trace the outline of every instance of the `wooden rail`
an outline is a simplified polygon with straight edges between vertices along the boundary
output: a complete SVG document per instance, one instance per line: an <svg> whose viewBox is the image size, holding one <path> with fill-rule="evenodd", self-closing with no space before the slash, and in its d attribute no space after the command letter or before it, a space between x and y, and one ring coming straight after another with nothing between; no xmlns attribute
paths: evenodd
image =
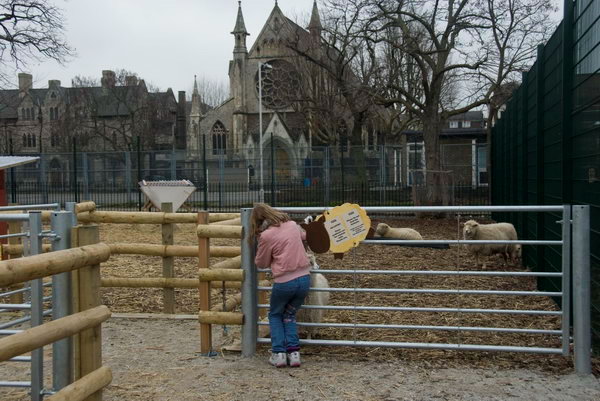
<svg viewBox="0 0 600 401"><path fill-rule="evenodd" d="M165 224L170 223L183 224L188 223L193 224L197 224L198 213L176 213L154 212L133 212L111 211L85 211L87 212L78 213L77 217L80 222L87 223L102 223L125 224ZM234 219L239 217L239 213L212 213L209 218L209 222L216 222Z"/></svg>

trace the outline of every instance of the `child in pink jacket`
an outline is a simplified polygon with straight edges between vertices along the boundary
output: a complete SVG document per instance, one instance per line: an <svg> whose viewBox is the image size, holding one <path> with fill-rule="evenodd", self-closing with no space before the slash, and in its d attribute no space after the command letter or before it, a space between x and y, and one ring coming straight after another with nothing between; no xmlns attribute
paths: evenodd
<svg viewBox="0 0 600 401"><path fill-rule="evenodd" d="M296 322L296 313L303 303L308 293L310 285L310 270L311 266L302 242L305 238L305 233L288 215L277 210L266 204L259 203L254 206L251 218L253 233L253 238L258 239L258 244L255 263L259 268L271 268L274 283L272 288L270 302L269 321L271 336L271 356L268 362L277 367L283 367L288 364L293 367L300 367L299 339Z"/></svg>

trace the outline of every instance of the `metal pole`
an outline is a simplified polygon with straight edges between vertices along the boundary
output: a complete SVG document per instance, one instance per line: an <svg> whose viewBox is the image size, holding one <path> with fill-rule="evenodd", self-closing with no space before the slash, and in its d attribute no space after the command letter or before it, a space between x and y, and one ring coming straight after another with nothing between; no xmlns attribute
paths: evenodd
<svg viewBox="0 0 600 401"><path fill-rule="evenodd" d="M42 401L43 379L43 347L31 351L31 401ZM31 280L31 326L35 327L43 324L43 284L42 279ZM42 253L42 239L40 235L42 230L41 211L33 211L29 213L29 230L30 234L29 239L28 255L36 255Z"/></svg>
<svg viewBox="0 0 600 401"><path fill-rule="evenodd" d="M78 224L76 210L76 202L66 202L65 206L65 210L69 212L71 212L71 226L75 226Z"/></svg>
<svg viewBox="0 0 600 401"><path fill-rule="evenodd" d="M141 158L141 142L139 134L136 138L137 156L137 179L138 183L142 181L141 164L142 163ZM138 187L137 185L138 197L138 210L141 211L142 207L142 196L141 189L138 184Z"/></svg>
<svg viewBox="0 0 600 401"><path fill-rule="evenodd" d="M173 149L171 152L171 159L170 170L171 180L176 180L176 151Z"/></svg>
<svg viewBox="0 0 600 401"><path fill-rule="evenodd" d="M203 157L202 161L203 169L203 209L208 212L208 181L207 172L206 149L206 135L202 135L203 147Z"/></svg>
<svg viewBox="0 0 600 401"><path fill-rule="evenodd" d="M83 176L83 183L84 187L83 190L86 201L90 199L89 188L89 170L88 157L87 153L83 152L82 154Z"/></svg>
<svg viewBox="0 0 600 401"><path fill-rule="evenodd" d="M124 152L125 160L125 189L127 196L127 204L132 203L132 195L131 191L132 187L131 155L132 154L128 151L129 152Z"/></svg>
<svg viewBox="0 0 600 401"><path fill-rule="evenodd" d="M53 353L52 357L53 371L53 390L57 391L69 385L73 380L73 346L71 336L53 343ZM53 310L52 319L55 320L72 314L72 297L71 272L57 274L52 277L52 296ZM73 213L66 211L60 211L51 213L51 231L56 235L55 239L52 243L52 251L69 249L71 244L71 231L73 220Z"/></svg>
<svg viewBox="0 0 600 401"><path fill-rule="evenodd" d="M255 246L250 244L248 240L251 234L251 208L243 208L241 212L242 229L243 237L241 244L242 269L244 270L244 280L242 284L242 310L244 317L244 323L242 327L242 357L252 357L256 352L256 348L258 333L258 281L256 267L254 263L255 253Z"/></svg>
<svg viewBox="0 0 600 401"><path fill-rule="evenodd" d="M330 150L329 146L326 146L325 150L324 171L324 183L325 187L324 196L325 197L324 202L325 205L329 205L330 199Z"/></svg>
<svg viewBox="0 0 600 401"><path fill-rule="evenodd" d="M44 155L40 154L40 181L41 187L40 189L42 194L40 202L44 203L48 203L48 186L46 172L45 164L44 159Z"/></svg>
<svg viewBox="0 0 600 401"><path fill-rule="evenodd" d="M272 206L276 206L275 183L275 163L274 150L273 133L271 132L271 164L271 202Z"/></svg>
<svg viewBox="0 0 600 401"><path fill-rule="evenodd" d="M563 356L569 355L570 339L570 328L571 320L570 316L571 302L571 205L564 205L562 220L562 238L563 242L562 249L562 310L563 314L561 319L562 339Z"/></svg>
<svg viewBox="0 0 600 401"><path fill-rule="evenodd" d="M580 374L591 374L591 320L590 297L591 292L590 285L590 212L589 205L575 205L573 208L573 237L572 241L573 257L573 330L575 366L575 371Z"/></svg>
<svg viewBox="0 0 600 401"><path fill-rule="evenodd" d="M76 139L74 136L72 141L73 161L73 184L74 198L76 202L80 202L78 190L77 175L77 154Z"/></svg>
<svg viewBox="0 0 600 401"><path fill-rule="evenodd" d="M260 168L260 182L259 197L259 201L264 203L265 200L264 195L263 167L263 148L262 137L263 133L262 110L262 64L259 60L258 64L259 74L259 137L259 146Z"/></svg>

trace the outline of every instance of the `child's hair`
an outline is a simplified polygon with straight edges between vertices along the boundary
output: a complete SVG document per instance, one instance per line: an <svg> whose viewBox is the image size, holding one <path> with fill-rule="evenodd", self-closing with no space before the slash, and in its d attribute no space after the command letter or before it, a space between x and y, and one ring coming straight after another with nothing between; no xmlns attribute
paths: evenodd
<svg viewBox="0 0 600 401"><path fill-rule="evenodd" d="M251 216L251 234L249 238L250 243L253 243L255 239L260 233L261 227L266 220L269 226L278 226L282 223L291 220L288 215L273 208L267 204L263 203L255 203Z"/></svg>

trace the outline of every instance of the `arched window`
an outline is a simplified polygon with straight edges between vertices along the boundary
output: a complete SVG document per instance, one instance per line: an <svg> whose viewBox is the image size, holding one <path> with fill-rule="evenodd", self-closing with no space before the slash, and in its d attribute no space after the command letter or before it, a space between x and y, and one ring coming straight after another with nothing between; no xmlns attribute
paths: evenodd
<svg viewBox="0 0 600 401"><path fill-rule="evenodd" d="M227 138L226 136L227 132L223 124L219 120L212 126L212 141L213 145L212 154L214 155L221 154L225 154L227 149Z"/></svg>
<svg viewBox="0 0 600 401"><path fill-rule="evenodd" d="M25 108L22 108L21 111L21 119L24 120L26 119L26 115Z"/></svg>
<svg viewBox="0 0 600 401"><path fill-rule="evenodd" d="M22 138L23 142L23 147L27 147L28 146L27 139L27 135L25 134L24 133Z"/></svg>
<svg viewBox="0 0 600 401"><path fill-rule="evenodd" d="M32 119L31 114L31 108L27 108L26 111L26 120L30 120Z"/></svg>
<svg viewBox="0 0 600 401"><path fill-rule="evenodd" d="M34 120L35 118L35 110L32 106L31 111L31 119Z"/></svg>
<svg viewBox="0 0 600 401"><path fill-rule="evenodd" d="M32 140L32 147L36 147L36 136L34 133L32 136L31 134Z"/></svg>

